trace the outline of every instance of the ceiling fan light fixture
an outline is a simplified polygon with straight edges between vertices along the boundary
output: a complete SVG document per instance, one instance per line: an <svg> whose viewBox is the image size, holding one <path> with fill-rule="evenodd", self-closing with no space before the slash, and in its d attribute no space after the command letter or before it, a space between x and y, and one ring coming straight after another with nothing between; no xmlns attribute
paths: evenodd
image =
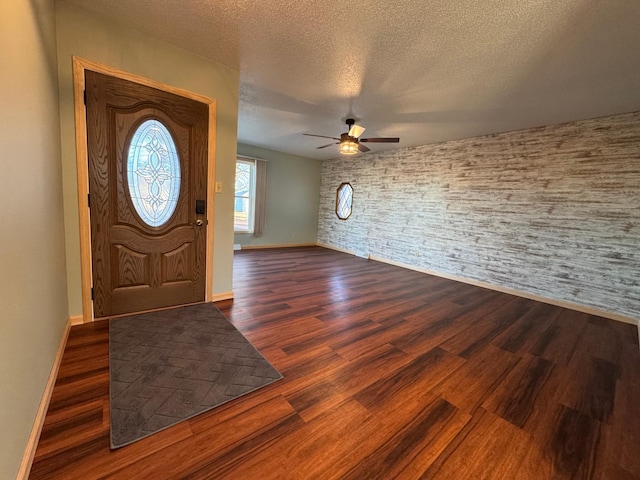
<svg viewBox="0 0 640 480"><path fill-rule="evenodd" d="M315 149L323 149L331 146L335 144L339 146L339 153L346 155L354 155L360 152L366 153L372 150L363 143L366 142L389 143L398 143L400 139L397 137L384 137L360 138L360 135L364 132L365 128L354 124L355 120L351 118L347 118L346 123L349 128L348 132L342 133L339 138L330 136L304 133L303 135L314 137L326 138L338 141L335 143L331 143L317 147Z"/></svg>
<svg viewBox="0 0 640 480"><path fill-rule="evenodd" d="M339 149L341 154L349 155L353 155L358 153L358 143L350 139L349 139L341 141Z"/></svg>

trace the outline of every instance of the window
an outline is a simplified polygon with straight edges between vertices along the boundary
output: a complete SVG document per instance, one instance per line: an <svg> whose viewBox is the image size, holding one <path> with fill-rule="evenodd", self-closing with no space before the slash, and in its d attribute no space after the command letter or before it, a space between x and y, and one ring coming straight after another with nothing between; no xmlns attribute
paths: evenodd
<svg viewBox="0 0 640 480"><path fill-rule="evenodd" d="M351 215L352 211L352 204L353 190L352 186L348 183L343 183L337 188L336 201L336 213L339 219L346 220Z"/></svg>
<svg viewBox="0 0 640 480"><path fill-rule="evenodd" d="M143 122L136 130L128 148L126 168L129 192L134 208L143 221L151 227L160 227L170 219L176 208L180 190L180 164L174 141L168 129L159 120L151 119Z"/></svg>
<svg viewBox="0 0 640 480"><path fill-rule="evenodd" d="M254 229L255 191L255 162L250 160L245 160L237 159L236 166L235 192L234 213L234 231L241 233L252 233Z"/></svg>

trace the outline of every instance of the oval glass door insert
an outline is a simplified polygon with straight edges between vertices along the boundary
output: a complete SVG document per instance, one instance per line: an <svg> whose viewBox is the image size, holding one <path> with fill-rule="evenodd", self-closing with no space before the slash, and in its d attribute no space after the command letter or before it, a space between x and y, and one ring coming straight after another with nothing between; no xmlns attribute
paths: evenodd
<svg viewBox="0 0 640 480"><path fill-rule="evenodd" d="M180 163L175 143L169 131L163 123L156 119L151 119L143 122L135 131L128 149L127 158L127 176L130 196L136 211L143 221L151 227L160 227L170 219L176 208L181 186L180 177Z"/></svg>

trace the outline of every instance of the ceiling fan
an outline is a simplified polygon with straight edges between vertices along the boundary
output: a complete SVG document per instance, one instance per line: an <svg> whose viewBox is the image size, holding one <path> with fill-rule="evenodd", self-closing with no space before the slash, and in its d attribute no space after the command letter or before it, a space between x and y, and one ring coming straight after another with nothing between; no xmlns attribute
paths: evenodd
<svg viewBox="0 0 640 480"><path fill-rule="evenodd" d="M321 149L334 145L340 145L340 153L350 155L356 154L359 151L364 153L369 151L371 149L361 143L367 142L388 143L398 143L400 138L396 137L359 138L365 130L365 128L355 124L355 120L352 118L346 118L346 124L349 128L348 132L341 134L340 138L320 135L308 134L304 134L302 135L324 138L329 138L337 141L316 148Z"/></svg>

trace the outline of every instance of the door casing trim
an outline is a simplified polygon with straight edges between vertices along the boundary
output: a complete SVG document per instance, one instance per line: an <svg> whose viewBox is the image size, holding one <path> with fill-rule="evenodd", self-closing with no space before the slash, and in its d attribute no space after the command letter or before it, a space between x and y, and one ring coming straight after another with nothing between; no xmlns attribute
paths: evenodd
<svg viewBox="0 0 640 480"><path fill-rule="evenodd" d="M161 90L165 92L191 99L208 105L209 113L208 138L207 189L207 228L205 302L213 302L213 257L214 235L214 208L216 117L216 103L214 99L134 74L79 57L72 56L74 100L76 161L80 240L82 307L83 324L94 320L93 303L91 297L92 277L90 211L88 206L89 182L86 113L84 101L85 79L85 70L89 70Z"/></svg>

